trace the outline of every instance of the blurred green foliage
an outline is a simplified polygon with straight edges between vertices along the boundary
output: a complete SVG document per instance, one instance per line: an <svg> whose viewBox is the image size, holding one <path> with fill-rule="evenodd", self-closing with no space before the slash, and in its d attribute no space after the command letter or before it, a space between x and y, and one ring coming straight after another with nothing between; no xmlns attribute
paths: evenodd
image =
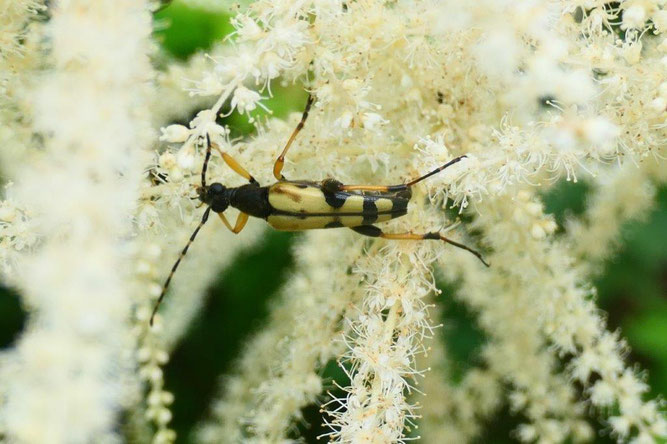
<svg viewBox="0 0 667 444"><path fill-rule="evenodd" d="M175 394L173 425L181 442L191 442L194 425L204 418L212 400L217 394L221 375L231 370L244 344L254 332L260 330L267 316L269 304L289 275L293 262L291 247L297 235L269 231L263 244L241 254L230 268L225 269L209 292L207 305L173 353L165 371L167 388ZM604 272L595 281L599 294L599 306L609 314L610 329L620 328L633 350L628 360L639 363L647 372L653 396L667 393L667 217L667 189L663 187L658 196L658 206L645 221L628 224L623 230L623 238L616 254L604 264ZM176 1L156 14L156 36L171 56L184 60L196 50L205 50L232 30L228 16L192 9ZM443 332L452 364L452 382L456 383L468 368L478 364L477 357L485 336L476 327L473 314L451 297L456 287L442 284ZM564 182L545 196L546 206L561 225L566 216L583 211L588 190L585 184ZM0 346L9 347L16 339L25 323L17 295L0 286ZM267 103L277 116L285 116L289 111L302 110L306 95L301 89L277 84L272 85L274 95ZM480 442L514 442L511 432L523 418L511 414L506 406L488 425ZM315 437L323 432L318 406L313 405L303 410L305 422L297 425L299 433L309 442L315 442ZM253 129L246 117L236 115L226 122L236 135L249 134ZM325 378L344 384L344 373L332 361L323 371ZM253 117L261 118L267 114L257 109ZM597 442L613 442L602 435Z"/></svg>
<svg viewBox="0 0 667 444"><path fill-rule="evenodd" d="M216 13L193 8L174 0L155 14L155 38L170 55L178 59L184 60L196 51L207 51L214 42L222 40L227 35L233 31L228 15L221 13Z"/></svg>

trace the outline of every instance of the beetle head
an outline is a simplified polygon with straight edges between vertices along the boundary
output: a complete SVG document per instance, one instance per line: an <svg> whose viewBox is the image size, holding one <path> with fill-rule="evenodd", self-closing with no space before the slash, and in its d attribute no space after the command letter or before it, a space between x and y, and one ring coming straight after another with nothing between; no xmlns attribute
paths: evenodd
<svg viewBox="0 0 667 444"><path fill-rule="evenodd" d="M223 185L219 183L214 183L209 186L197 188L197 193L200 199L204 204L209 205L214 212L220 213L225 211L229 205L229 196L228 189Z"/></svg>

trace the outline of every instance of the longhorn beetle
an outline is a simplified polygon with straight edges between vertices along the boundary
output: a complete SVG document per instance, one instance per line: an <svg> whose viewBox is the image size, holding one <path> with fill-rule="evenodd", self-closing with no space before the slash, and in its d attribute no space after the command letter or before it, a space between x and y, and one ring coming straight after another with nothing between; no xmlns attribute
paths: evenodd
<svg viewBox="0 0 667 444"><path fill-rule="evenodd" d="M201 174L201 186L197 187L198 199L207 206L201 220L174 264L165 282L150 319L151 325L176 270L201 228L207 221L211 211L215 212L227 228L237 235L244 227L250 216L264 219L275 229L285 231L347 227L362 235L397 240L440 240L473 253L485 266L490 266L478 252L437 232L422 234L408 233L386 233L373 224L400 217L406 214L412 186L458 162L467 156L457 157L429 173L403 184L395 185L346 185L332 178L318 182L302 180L288 180L282 174L286 154L299 132L303 128L313 101L310 95L301 119L274 164L273 173L277 182L268 186L262 186L232 157L223 151L206 134L206 152ZM211 154L211 147L215 149L230 168L250 183L230 189L218 182L207 185L206 174ZM229 222L223 212L230 206L240 211L233 227Z"/></svg>

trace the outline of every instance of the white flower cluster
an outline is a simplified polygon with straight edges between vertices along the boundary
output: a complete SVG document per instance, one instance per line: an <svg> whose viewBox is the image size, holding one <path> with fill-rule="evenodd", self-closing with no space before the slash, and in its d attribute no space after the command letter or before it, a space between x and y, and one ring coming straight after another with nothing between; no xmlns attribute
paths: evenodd
<svg viewBox="0 0 667 444"><path fill-rule="evenodd" d="M485 270L474 256L431 240L425 242L369 240L341 230L306 234L295 248L298 266L264 330L250 341L197 437L204 442L283 442L292 438L303 408L327 395L321 371L335 359L349 377L343 393L322 402L329 439L336 442L403 442L419 436L427 442L472 442L503 400L526 419L516 432L522 442L588 441L594 435L587 416L593 410L619 441L658 442L667 437L667 426L660 401L647 399L642 375L625 361L627 346L598 313L590 280L599 262L611 253L623 221L640 218L653 204L654 186L667 180L663 161L667 136L667 13L661 0L458 1L454 0L259 0L237 9L232 37L186 65L171 63L150 87L148 2L119 1L112 6L69 0L57 2L44 26L27 26L40 4L34 1L0 2L10 27L0 27L0 75L8 106L0 111L3 166L17 185L8 187L0 207L0 270L20 291L31 316L28 329L0 365L0 425L5 436L17 441L61 442L111 440L120 408L129 409L129 437L167 443L175 440L161 366L201 306L206 287L237 250L259 238L260 224L251 223L239 238L207 226L193 246L151 331L145 323L169 264L202 214L192 198L200 179L204 141L208 137L265 184L272 182L272 164L299 118L255 120L251 117L272 95L271 82L303 82L316 102L286 161L285 177L316 180L332 176L346 183L395 184L419 176L462 154L466 159L414 187L409 215L382 227L388 233L437 231L452 224L443 208L454 204L470 216L492 267ZM482 365L469 370L458 387L446 382L448 363L432 322L435 271L462 285L456 297L471 310L488 339L481 354ZM583 217L569 219L563 236L539 198L560 178L590 181L595 192ZM233 140L218 119L233 113L245 114L258 130L254 138ZM213 153L208 175L230 187L243 182ZM153 138L148 124L163 128L159 139L169 145L151 162L142 151ZM465 226L457 225L446 235L472 245ZM171 123L193 111L197 114L187 126Z"/></svg>
<svg viewBox="0 0 667 444"><path fill-rule="evenodd" d="M34 150L12 172L16 185L11 188L12 198L2 203L2 243L10 252L9 282L19 290L30 314L24 334L3 358L2 413L3 438L11 442L88 442L117 439L117 413L125 403L135 362L127 357L133 346L128 321L131 305L127 259L127 240L133 229L131 222L146 157L142 152L151 139L145 87L153 72L147 57L150 47L151 17L144 3L127 0L114 2L112 15L107 4L72 0L60 2L50 12L50 19L42 30L50 48L41 47L41 64L46 73L32 78L32 87L12 91L22 101L39 105L16 107L35 111L24 120L33 126L29 135L41 134L44 149ZM36 2L14 2L16 7L35 8ZM17 136L16 143L31 144ZM1 122L12 129L12 120Z"/></svg>
<svg viewBox="0 0 667 444"><path fill-rule="evenodd" d="M417 389L418 379L425 370L418 370L415 365L415 357L424 351L424 339L433 336L425 299L435 288L428 266L433 259L431 249L423 246L394 244L366 257L357 267L368 287L358 311L347 316L350 324L345 340L348 350L340 360L351 382L350 386L345 388L346 396L340 399L334 398L329 413L334 418L328 425L334 430L329 434L335 441L348 442L401 442L405 437L405 430L416 426L417 410L406 400L406 395Z"/></svg>

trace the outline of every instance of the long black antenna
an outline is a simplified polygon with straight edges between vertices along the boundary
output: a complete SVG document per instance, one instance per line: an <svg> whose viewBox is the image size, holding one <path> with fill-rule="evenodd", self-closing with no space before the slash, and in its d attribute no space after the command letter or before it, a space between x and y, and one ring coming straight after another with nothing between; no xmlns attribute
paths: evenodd
<svg viewBox="0 0 667 444"><path fill-rule="evenodd" d="M175 272L201 228L207 221L211 210L210 205L204 213L201 221L192 234L189 240L174 264L171 271L162 288L161 293L156 303L150 318L150 325L152 326L154 322L154 318L160 305L164 298L172 278ZM206 139L207 148L201 174L201 186L204 191L206 187L206 176L208 164L211 156L211 144L209 136L207 132Z"/></svg>
<svg viewBox="0 0 667 444"><path fill-rule="evenodd" d="M462 155L452 160L430 172L424 175L405 184L405 186L410 187L421 181L434 175L443 170L467 157L466 155Z"/></svg>
<svg viewBox="0 0 667 444"><path fill-rule="evenodd" d="M164 298L169 285L173 276L181 261L186 254L190 246L196 237L201 228L205 224L208 219L211 209L209 206L204 213L201 221L196 228L192 234L189 240L176 261L173 266L169 275L164 284L160 295L156 303L150 318L150 325L152 326L154 322L154 318L157 312L160 305Z"/></svg>
<svg viewBox="0 0 667 444"><path fill-rule="evenodd" d="M207 146L204 163L203 164L201 175L201 184L202 188L206 188L206 176L208 164L211 156L211 143L210 138L208 132L206 135L206 142Z"/></svg>

